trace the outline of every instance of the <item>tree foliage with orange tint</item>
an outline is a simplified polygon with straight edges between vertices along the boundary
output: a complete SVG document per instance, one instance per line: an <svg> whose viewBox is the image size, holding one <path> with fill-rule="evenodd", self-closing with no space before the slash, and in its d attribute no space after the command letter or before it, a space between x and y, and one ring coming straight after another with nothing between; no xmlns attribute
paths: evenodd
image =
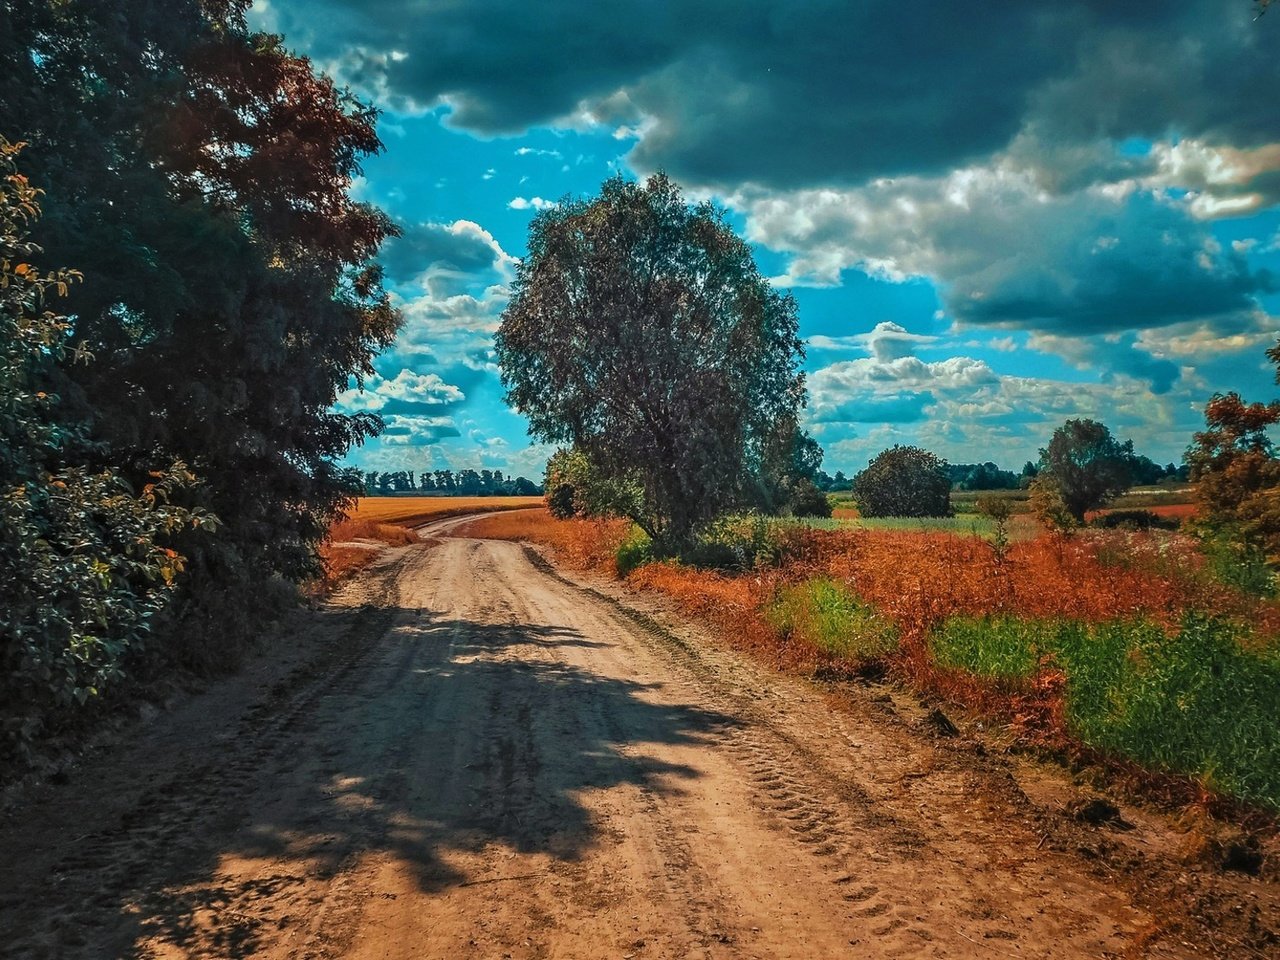
<svg viewBox="0 0 1280 960"><path fill-rule="evenodd" d="M59 365L60 395L93 425L102 460L136 484L174 460L186 461L201 482L188 501L222 518L218 532L189 531L171 545L191 558L178 609L191 621L216 624L219 641L234 633L236 617L248 632L259 625L251 610L266 578L304 579L315 572L315 546L351 492L336 464L341 456L380 427L371 415L344 416L330 410L337 393L371 372L371 356L392 341L398 322L372 257L395 228L383 213L350 196L362 159L380 148L373 109L358 102L273 37L249 31L244 16L249 0L14 0L0 5L0 134L30 142L24 158L30 176L46 190L45 215L32 238L59 260L76 264L86 279L67 296L66 311L75 317L68 347L85 362Z"/></svg>
<svg viewBox="0 0 1280 960"><path fill-rule="evenodd" d="M1238 536L1247 544L1263 551L1272 566L1280 565L1280 458L1276 457L1267 429L1280 422L1280 401L1245 403L1237 393L1214 395L1205 407L1206 429L1195 434L1195 442L1187 456L1191 479L1197 483L1203 524ZM1267 353L1274 360L1280 363L1280 346Z"/></svg>

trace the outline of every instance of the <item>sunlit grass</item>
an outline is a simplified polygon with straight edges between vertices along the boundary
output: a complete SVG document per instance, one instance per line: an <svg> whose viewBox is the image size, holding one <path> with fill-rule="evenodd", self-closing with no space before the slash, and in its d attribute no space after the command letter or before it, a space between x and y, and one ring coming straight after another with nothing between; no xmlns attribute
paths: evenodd
<svg viewBox="0 0 1280 960"><path fill-rule="evenodd" d="M1069 732L1091 746L1128 757L1155 769L1197 777L1214 789L1280 809L1280 728L1275 719L1280 698L1280 654L1274 646L1262 648L1240 625L1191 613L1172 635L1151 621L1139 619L1090 625L1070 620L1036 620L1013 617L950 618L933 634L929 644L938 664L1000 681L1029 680L1042 665L1063 670L1066 678L1066 718Z"/></svg>

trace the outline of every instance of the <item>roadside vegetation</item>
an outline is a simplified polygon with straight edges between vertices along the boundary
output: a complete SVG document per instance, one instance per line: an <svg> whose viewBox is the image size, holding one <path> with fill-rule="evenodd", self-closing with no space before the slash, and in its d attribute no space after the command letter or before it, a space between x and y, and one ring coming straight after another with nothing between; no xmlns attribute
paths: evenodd
<svg viewBox="0 0 1280 960"><path fill-rule="evenodd" d="M21 3L0 5L0 382L0 776L21 772L86 731L115 706L191 677L231 670L272 621L283 616L322 569L318 546L358 489L339 461L382 426L376 417L333 410L336 395L373 372L371 359L394 340L400 316L383 287L375 256L396 228L384 213L350 194L365 158L380 151L375 111L286 49L281 38L253 32L245 20L249 0L175 0L163 4Z"/></svg>

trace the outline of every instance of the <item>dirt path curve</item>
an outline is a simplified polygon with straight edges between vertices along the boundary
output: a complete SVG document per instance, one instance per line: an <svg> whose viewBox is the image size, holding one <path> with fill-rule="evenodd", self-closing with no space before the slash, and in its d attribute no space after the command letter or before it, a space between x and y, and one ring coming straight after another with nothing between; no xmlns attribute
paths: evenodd
<svg viewBox="0 0 1280 960"><path fill-rule="evenodd" d="M565 580L519 544L467 539L444 539L389 552L309 622L316 656L256 690L198 699L185 717L162 718L135 745L90 765L0 831L0 955L23 957L681 958L972 957L1137 957L1160 919L1075 852L1046 847L1029 800L952 743L933 744L897 724L860 721L855 713L834 714L811 685L775 676L724 652L699 650L602 596ZM1166 937L1149 950L1152 956L1201 955Z"/></svg>

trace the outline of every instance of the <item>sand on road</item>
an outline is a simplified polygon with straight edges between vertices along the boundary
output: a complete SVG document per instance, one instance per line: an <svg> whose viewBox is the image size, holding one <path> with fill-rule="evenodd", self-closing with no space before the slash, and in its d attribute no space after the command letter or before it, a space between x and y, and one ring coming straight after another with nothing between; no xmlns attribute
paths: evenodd
<svg viewBox="0 0 1280 960"><path fill-rule="evenodd" d="M1043 819L1001 766L985 766L980 751L929 739L901 724L833 710L812 684L775 675L724 650L701 649L604 596L571 583L518 543L446 538L388 552L308 620L292 672L193 701L184 716L162 717L135 742L91 763L1 830L0 955L42 957L660 958L993 957L1055 958L1206 955L1206 945L1161 935L1159 899L1113 881L1078 853L1045 842Z"/></svg>

